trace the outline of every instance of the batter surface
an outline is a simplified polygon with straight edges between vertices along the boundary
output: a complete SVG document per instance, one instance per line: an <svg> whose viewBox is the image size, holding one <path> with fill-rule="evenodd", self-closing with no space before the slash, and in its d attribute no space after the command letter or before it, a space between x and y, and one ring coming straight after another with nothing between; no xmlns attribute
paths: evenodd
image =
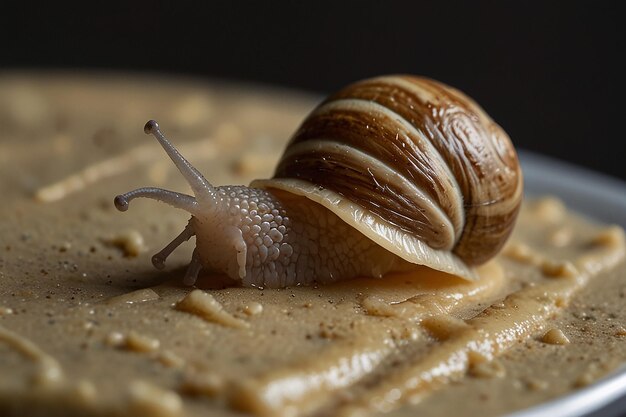
<svg viewBox="0 0 626 417"><path fill-rule="evenodd" d="M141 132L146 119L157 118L181 152L214 184L247 184L251 179L269 177L287 139L316 101L285 90L148 78L26 74L0 74L0 188L3 198L0 214L0 415L197 416L252 414L262 416L355 415L497 415L522 409L584 387L626 361L626 276L624 231L620 228L580 218L550 196L525 203L516 230L501 255L480 269L480 279L472 283L425 268L380 279L360 279L325 285L264 290L232 287L226 278L202 272L195 289L181 284L193 247L192 240L167 259L165 271L154 270L149 258L184 227L189 216L163 205L137 199L132 210L122 214L113 208L112 197L126 190L150 184L188 193L186 184L159 147Z"/></svg>

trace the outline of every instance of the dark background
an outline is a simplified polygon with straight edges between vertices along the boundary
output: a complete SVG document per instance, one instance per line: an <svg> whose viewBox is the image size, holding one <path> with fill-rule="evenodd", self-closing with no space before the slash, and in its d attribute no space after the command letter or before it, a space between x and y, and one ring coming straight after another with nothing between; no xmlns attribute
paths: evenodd
<svg viewBox="0 0 626 417"><path fill-rule="evenodd" d="M51 2L41 5L24 2L17 6L4 2L0 9L0 69L43 68L133 70L259 82L327 93L360 78L387 73L411 73L429 76L460 88L478 101L510 135L517 146L567 160L626 180L624 121L625 25L617 2L457 2L309 1L160 3L155 1L103 2L85 5Z"/></svg>

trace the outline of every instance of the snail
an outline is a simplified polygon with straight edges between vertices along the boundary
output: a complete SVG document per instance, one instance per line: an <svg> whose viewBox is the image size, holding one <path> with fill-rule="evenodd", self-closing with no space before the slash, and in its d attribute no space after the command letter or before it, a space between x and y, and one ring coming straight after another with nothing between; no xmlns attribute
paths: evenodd
<svg viewBox="0 0 626 417"><path fill-rule="evenodd" d="M213 186L176 149L166 138L155 121L148 121L143 131L155 137L190 185L194 196L156 188L142 188L117 196L114 201L116 208L124 212L133 198L145 197L161 201L191 213L191 218L183 231L151 260L161 270L169 254L182 243L196 235L196 245L183 282L193 286L202 267L224 273L242 285L273 288L329 282L358 276L381 277L390 272L407 270L423 265L468 279L476 278L475 268L497 254L512 231L522 199L523 180L516 153L508 136L474 101L461 92L434 80L415 76L397 75L373 78L354 83L327 98L303 122L290 140L276 168L273 178L253 181L250 186Z"/></svg>

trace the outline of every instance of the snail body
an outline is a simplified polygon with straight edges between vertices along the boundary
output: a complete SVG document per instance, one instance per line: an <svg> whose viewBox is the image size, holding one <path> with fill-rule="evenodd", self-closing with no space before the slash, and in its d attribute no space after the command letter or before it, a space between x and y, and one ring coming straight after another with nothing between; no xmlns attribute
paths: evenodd
<svg viewBox="0 0 626 417"><path fill-rule="evenodd" d="M143 188L115 197L117 209L126 210L131 199L138 197L154 198L190 212L192 217L184 231L153 258L153 264L161 269L166 258L179 244L196 235L196 246L184 282L193 285L202 266L222 272L246 286L279 287L332 281L359 276L382 276L389 272L409 269L419 264L470 279L475 276L473 266L486 262L500 250L512 230L522 198L522 177L515 151L506 133L475 103L461 92L429 79L407 76L385 76L362 81L346 87L328 98L308 116L290 140L272 179L253 181L250 187L236 186L213 187L165 138L154 121L146 123L145 131L155 136L189 183L195 197L156 188Z"/></svg>

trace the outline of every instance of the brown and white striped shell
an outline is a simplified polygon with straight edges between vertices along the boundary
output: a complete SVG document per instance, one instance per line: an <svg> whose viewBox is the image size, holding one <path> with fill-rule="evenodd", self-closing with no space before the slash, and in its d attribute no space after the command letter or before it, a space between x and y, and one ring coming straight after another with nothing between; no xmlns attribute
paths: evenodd
<svg viewBox="0 0 626 417"><path fill-rule="evenodd" d="M473 276L472 266L486 262L499 251L511 232L520 206L523 192L523 180L516 153L508 136L474 101L458 90L427 78L399 75L373 78L355 83L330 96L307 117L291 139L271 180L256 180L252 186L285 190L308 198L324 206L381 246L408 261L469 278Z"/></svg>

